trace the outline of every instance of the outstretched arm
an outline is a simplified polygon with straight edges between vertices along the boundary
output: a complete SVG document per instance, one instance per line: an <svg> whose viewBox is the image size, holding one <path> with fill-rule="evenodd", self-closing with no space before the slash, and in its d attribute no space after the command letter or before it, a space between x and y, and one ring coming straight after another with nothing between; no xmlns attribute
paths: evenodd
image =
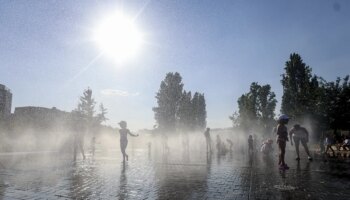
<svg viewBox="0 0 350 200"><path fill-rule="evenodd" d="M129 131L128 130L128 134L134 137L140 136L138 134L134 134Z"/></svg>

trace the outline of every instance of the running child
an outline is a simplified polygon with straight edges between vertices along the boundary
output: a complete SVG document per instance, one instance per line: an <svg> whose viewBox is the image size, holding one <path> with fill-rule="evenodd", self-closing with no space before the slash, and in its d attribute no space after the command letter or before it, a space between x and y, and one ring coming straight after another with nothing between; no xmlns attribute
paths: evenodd
<svg viewBox="0 0 350 200"><path fill-rule="evenodd" d="M127 127L127 122L125 121L120 121L119 124L121 128L119 131L120 135L120 143L121 151L123 155L123 162L125 162L125 158L127 162L128 160L128 155L126 153L126 149L128 142L127 136L128 134L134 137L140 136L137 134L132 134Z"/></svg>

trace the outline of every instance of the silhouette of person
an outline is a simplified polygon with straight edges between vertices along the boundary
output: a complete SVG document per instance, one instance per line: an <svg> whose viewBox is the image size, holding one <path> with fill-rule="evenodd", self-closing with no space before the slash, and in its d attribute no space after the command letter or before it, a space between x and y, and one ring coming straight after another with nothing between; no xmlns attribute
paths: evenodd
<svg viewBox="0 0 350 200"><path fill-rule="evenodd" d="M206 140L206 144L207 154L208 152L212 153L211 139L210 134L210 128L207 128L205 132L204 131L204 135Z"/></svg>
<svg viewBox="0 0 350 200"><path fill-rule="evenodd" d="M74 137L73 146L74 144L73 160L76 161L78 150L80 151L82 155L84 160L85 160L84 147L84 133L86 130L86 125L83 117L79 112L75 111L74 113L73 111L73 122L74 122L73 126L74 132Z"/></svg>
<svg viewBox="0 0 350 200"><path fill-rule="evenodd" d="M333 146L335 142L334 137L332 134L328 134L325 139L324 143L326 147L326 149L324 153L326 155L329 149L332 151L334 157L336 155L334 149L333 151L332 144Z"/></svg>
<svg viewBox="0 0 350 200"><path fill-rule="evenodd" d="M277 143L280 151L279 158L279 163L278 161L279 167L280 169L284 170L289 168L285 162L285 155L286 143L288 140L288 134L287 127L284 125L288 124L289 118L288 116L283 114L283 115L280 116L278 120L278 124L276 129L277 133Z"/></svg>
<svg viewBox="0 0 350 200"><path fill-rule="evenodd" d="M299 142L300 144L300 141L304 148L306 153L307 153L309 161L310 160L312 160L307 144L309 140L309 134L306 128L302 127L298 124L295 124L293 128L291 129L289 133L291 140L291 144L293 147L293 140L294 140L296 152L297 155L296 160L300 161L299 148Z"/></svg>
<svg viewBox="0 0 350 200"><path fill-rule="evenodd" d="M248 140L248 148L249 154L253 152L254 150L254 144L252 135L249 135Z"/></svg>
<svg viewBox="0 0 350 200"><path fill-rule="evenodd" d="M222 154L222 143L221 139L219 135L217 135L216 143L218 143L216 145L218 153L218 154Z"/></svg>
<svg viewBox="0 0 350 200"><path fill-rule="evenodd" d="M229 151L232 152L233 148L233 144L232 140L228 139L225 140L228 142L229 146Z"/></svg>
<svg viewBox="0 0 350 200"><path fill-rule="evenodd" d="M121 128L119 131L120 135L120 146L123 157L123 162L125 162L125 158L128 162L128 155L126 153L126 149L128 142L127 136L128 134L134 137L136 137L139 135L137 134L132 134L127 127L127 122L125 121L120 121L119 124Z"/></svg>
<svg viewBox="0 0 350 200"><path fill-rule="evenodd" d="M264 141L262 145L261 146L260 151L264 154L262 155L267 156L271 155L272 151L273 153L273 146L272 148L273 140L271 139L267 139L269 140Z"/></svg>

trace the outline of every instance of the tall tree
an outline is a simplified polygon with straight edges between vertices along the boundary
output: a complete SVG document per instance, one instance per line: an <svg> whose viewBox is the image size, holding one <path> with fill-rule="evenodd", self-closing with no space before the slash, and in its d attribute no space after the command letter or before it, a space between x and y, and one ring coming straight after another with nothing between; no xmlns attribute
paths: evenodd
<svg viewBox="0 0 350 200"><path fill-rule="evenodd" d="M274 112L276 105L277 100L275 98L275 94L271 90L270 85L265 85L261 86L257 83L253 82L250 87L250 91L247 93L242 95L238 100L238 105L239 109L238 114L231 116L230 118L233 122L235 124L239 123L240 126L243 130L248 131L251 129L258 129L266 132L270 129L272 124L274 120Z"/></svg>
<svg viewBox="0 0 350 200"><path fill-rule="evenodd" d="M97 113L96 119L98 122L98 124L102 124L101 123L106 121L108 120L107 116L106 118L107 110L102 103L99 105L99 109L100 113L98 115Z"/></svg>
<svg viewBox="0 0 350 200"><path fill-rule="evenodd" d="M312 72L311 68L304 63L300 55L294 53L290 55L290 60L286 62L285 67L285 72L282 76L281 82L283 87L283 92L281 108L281 112L288 115L297 120L302 119L306 116L310 115L315 108L316 96L318 85L316 76L312 77L311 71Z"/></svg>
<svg viewBox="0 0 350 200"><path fill-rule="evenodd" d="M188 92L184 91L181 99L179 105L178 109L176 113L177 119L177 128L183 131L193 130L194 124L195 119L193 106L191 101L192 99L192 97L191 92Z"/></svg>
<svg viewBox="0 0 350 200"><path fill-rule="evenodd" d="M182 78L178 72L173 73L167 73L165 79L161 82L159 91L157 92L156 97L158 106L153 108L155 115L155 119L158 125L158 129L164 130L175 131L176 125L176 114L182 97L183 91L183 87Z"/></svg>
<svg viewBox="0 0 350 200"><path fill-rule="evenodd" d="M95 110L95 106L96 102L92 96L92 90L89 88L85 90L84 89L83 96L80 97L80 102L79 102L77 111L81 112L81 113L86 119L88 123L92 123L94 116Z"/></svg>
<svg viewBox="0 0 350 200"><path fill-rule="evenodd" d="M206 105L204 94L199 94L198 98L198 102L195 107L196 121L196 128L200 130L204 130L206 127L207 123L206 118L207 118Z"/></svg>
<svg viewBox="0 0 350 200"><path fill-rule="evenodd" d="M258 117L260 121L260 126L264 128L266 133L269 130L273 124L275 115L274 113L277 101L275 98L275 93L271 92L271 88L270 85L264 85L260 87L258 95L258 99L257 103L258 103L257 109L258 113Z"/></svg>
<svg viewBox="0 0 350 200"><path fill-rule="evenodd" d="M317 110L321 127L325 130L329 129L333 129L335 133L340 129L346 130L350 130L350 87L349 74L345 78L341 79L342 78L337 78L337 80L333 82L327 82L323 80L320 87L321 89L319 101Z"/></svg>

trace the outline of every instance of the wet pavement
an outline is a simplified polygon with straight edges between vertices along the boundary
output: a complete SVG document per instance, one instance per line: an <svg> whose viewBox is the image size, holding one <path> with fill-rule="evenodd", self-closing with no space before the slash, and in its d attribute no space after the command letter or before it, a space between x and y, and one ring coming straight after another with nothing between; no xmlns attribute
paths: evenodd
<svg viewBox="0 0 350 200"><path fill-rule="evenodd" d="M0 154L0 199L329 199L334 198L338 200L350 199L349 181L350 177L349 158L336 158L330 159L326 162L320 158L310 162L304 157L299 163L293 159L292 151L287 153L288 163L291 169L284 171L279 171L274 157L262 160L261 155L257 155L251 159L230 154L223 156L212 155L208 156L202 153L188 153L177 154L157 152L151 154L145 149L134 149L129 152L130 159L124 166L120 159L120 154L118 150L101 153L97 152L95 159L88 155L87 159L73 163L70 157L52 152L46 152L11 154Z"/></svg>

